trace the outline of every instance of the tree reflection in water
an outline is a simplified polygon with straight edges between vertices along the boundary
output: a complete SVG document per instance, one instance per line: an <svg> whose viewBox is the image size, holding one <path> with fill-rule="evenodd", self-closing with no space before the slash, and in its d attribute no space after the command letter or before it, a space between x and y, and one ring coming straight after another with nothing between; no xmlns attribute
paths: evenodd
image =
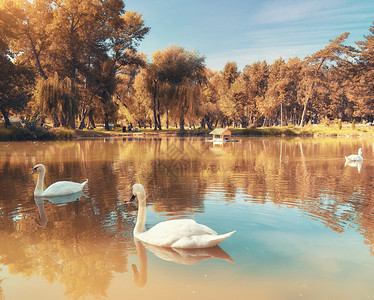
<svg viewBox="0 0 374 300"><path fill-rule="evenodd" d="M37 143L10 143L0 155L0 263L7 267L10 274L20 274L25 277L35 275L46 279L50 282L58 281L65 285L67 296L74 298L105 295L115 272L126 273L128 256L136 253L132 233L137 211L131 206L122 205L122 200L129 198L132 183L143 182L150 195L148 203L154 213L149 222L154 224L164 219L198 215L204 212L204 201L211 195L215 195L215 201L234 206L238 198L245 202L285 207L302 211L304 216L316 220L338 233L354 228L363 236L373 255L374 235L374 187L372 183L374 179L372 140L338 139L331 138L315 139L285 138L243 138L240 142L214 145L199 138L181 138L166 137L135 140L115 139L111 142L95 140ZM48 201L38 202L32 198L35 180L27 174L36 161L45 163L50 171L46 176L46 186L62 178L77 182L88 177L90 184L86 198L59 206ZM344 154L355 152L359 145L365 150L366 162L356 169L344 166ZM169 258L179 253L159 252L155 251L155 255ZM43 228L35 226L35 218Z"/></svg>

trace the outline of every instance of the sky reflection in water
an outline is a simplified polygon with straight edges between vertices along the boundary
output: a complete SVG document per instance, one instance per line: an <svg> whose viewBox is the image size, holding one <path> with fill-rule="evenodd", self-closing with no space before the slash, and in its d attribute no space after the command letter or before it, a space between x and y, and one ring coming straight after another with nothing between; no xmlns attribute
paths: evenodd
<svg viewBox="0 0 374 300"><path fill-rule="evenodd" d="M168 297L174 299L225 299L229 297L267 299L290 299L302 297L308 299L354 299L374 297L371 277L374 273L373 170L374 140L348 139L312 139L242 138L240 142L217 145L205 142L200 138L145 138L78 141L51 143L0 143L0 281L0 299L26 299L32 292L40 299L75 299L102 297L112 299L135 298L164 299ZM187 253L157 250L134 242L132 232L136 219L137 207L124 201L129 200L131 185L137 182L143 183L147 193L147 227L171 218L189 217L209 226L219 233L237 230L235 234L219 245L226 259L209 258L209 253L191 254L196 264L178 264L188 257ZM28 174L35 163L44 163L47 169L45 187L58 180L81 181L88 178L88 190L73 199L35 201L32 195L36 179ZM359 166L345 165L344 156L357 152L358 147L363 147L365 161Z"/></svg>

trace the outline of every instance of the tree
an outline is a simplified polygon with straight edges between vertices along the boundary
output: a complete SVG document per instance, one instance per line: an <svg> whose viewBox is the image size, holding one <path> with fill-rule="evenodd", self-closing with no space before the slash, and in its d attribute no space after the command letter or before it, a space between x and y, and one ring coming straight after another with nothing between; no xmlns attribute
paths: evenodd
<svg viewBox="0 0 374 300"><path fill-rule="evenodd" d="M353 67L352 83L349 92L349 96L355 103L355 117L362 117L372 121L374 120L374 84L373 80L374 74L374 21L369 30L370 34L364 36L365 40L357 42L360 52L359 52L357 64Z"/></svg>
<svg viewBox="0 0 374 300"><path fill-rule="evenodd" d="M242 76L246 83L247 89L248 105L248 109L250 113L249 119L252 124L259 125L262 118L262 116L259 111L260 103L266 100L265 98L268 85L269 67L267 63L264 61L262 62L256 62L251 65L247 65L244 67Z"/></svg>
<svg viewBox="0 0 374 300"><path fill-rule="evenodd" d="M13 63L7 56L0 54L0 111L4 118L5 124L7 126L11 126L9 119L9 113L17 113L23 111L32 94L32 86L34 82L34 75L32 71L24 65L17 63Z"/></svg>
<svg viewBox="0 0 374 300"><path fill-rule="evenodd" d="M207 80L206 84L202 85L202 90L201 113L202 118L201 125L204 129L206 124L211 131L214 125L215 127L217 123L222 114L218 104L219 98L219 93L218 95L220 79L219 75L217 71L212 71L206 67L206 75Z"/></svg>
<svg viewBox="0 0 374 300"><path fill-rule="evenodd" d="M301 117L300 126L304 126L308 105L315 92L315 87L320 77L324 75L320 73L320 72L326 64L331 64L340 62L344 60L347 61L347 57L352 56L353 47L343 45L344 41L348 38L349 34L350 33L346 32L341 35L334 40L330 40L330 44L323 49L318 51L306 59L307 65L305 71L305 80L304 85L306 89L305 91L303 112Z"/></svg>
<svg viewBox="0 0 374 300"><path fill-rule="evenodd" d="M102 115L103 120L116 113L116 105L107 100L115 95L113 93L105 101L103 91L98 91L92 83L99 79L92 74L97 70L94 62L100 61L100 65L105 67L104 73L116 76L123 67L132 64L140 64L144 62L136 52L136 48L144 37L149 31L149 27L145 27L141 15L130 11L125 11L123 1L119 0L79 0L38 0L32 1L18 0L21 13L17 15L19 27L17 30L18 42L14 44L14 50L19 52L20 60L30 63L45 81L56 72L62 80L69 79L71 88L70 97L71 105L68 107L66 125L71 128L75 128L75 123L79 108L81 108L83 120L87 113L92 118L95 103L93 95L100 96L105 103L105 111ZM100 84L101 88L109 83L107 75ZM110 92L115 93L116 86Z"/></svg>
<svg viewBox="0 0 374 300"><path fill-rule="evenodd" d="M196 51L187 50L179 46L175 46L171 45L166 49L162 51L157 51L152 54L153 61L158 71L156 75L161 83L168 83L168 95L172 96L171 108L174 114L178 116L180 129L180 133L183 134L185 118L186 114L194 110L201 97L197 95L198 91L197 87L205 81L204 71L205 67L204 62L206 57L200 57Z"/></svg>
<svg viewBox="0 0 374 300"><path fill-rule="evenodd" d="M73 105L71 91L71 80L67 77L62 80L59 77L57 72L52 76L46 79L42 79L38 81L36 89L35 98L35 104L45 116L50 117L53 121L54 126L67 126L69 118L69 111L72 111L71 105Z"/></svg>
<svg viewBox="0 0 374 300"><path fill-rule="evenodd" d="M0 5L0 111L4 118L5 124L7 126L11 126L9 119L9 114L22 111L25 107L31 96L31 90L34 80L32 71L26 66L15 59L14 53L10 50L9 46L11 42L16 36L15 30L17 26L17 22L13 14L18 10L14 7L9 6L1 7Z"/></svg>

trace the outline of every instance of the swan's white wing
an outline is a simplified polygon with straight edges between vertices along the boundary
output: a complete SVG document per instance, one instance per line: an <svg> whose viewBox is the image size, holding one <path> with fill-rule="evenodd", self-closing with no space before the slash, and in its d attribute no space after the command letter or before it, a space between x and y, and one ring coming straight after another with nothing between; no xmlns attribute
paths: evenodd
<svg viewBox="0 0 374 300"><path fill-rule="evenodd" d="M234 232L224 235L219 235L212 229L204 225L196 223L194 220L188 219L183 219L181 220L172 220L159 223L147 231L138 235L137 238L138 238L147 243L163 247L186 248L204 248L214 246L229 236Z"/></svg>
<svg viewBox="0 0 374 300"><path fill-rule="evenodd" d="M363 159L362 157L358 155L353 154L345 158L348 160L352 161L356 161L363 160Z"/></svg>
<svg viewBox="0 0 374 300"><path fill-rule="evenodd" d="M184 248L188 249L199 248L205 248L212 247L219 244L221 242L225 239L231 236L235 231L233 231L228 233L220 235L198 235L196 236L184 237L175 242L172 246L174 248Z"/></svg>
<svg viewBox="0 0 374 300"><path fill-rule="evenodd" d="M42 196L45 197L49 197L66 195L76 193L82 190L84 186L87 182L87 179L85 182L81 183L72 182L68 181L60 181L56 182L51 185L43 192Z"/></svg>
<svg viewBox="0 0 374 300"><path fill-rule="evenodd" d="M182 219L178 220L171 220L159 223L147 231L136 237L147 243L159 246L166 247L170 247L177 241L181 238L187 236L200 235L205 234L214 235L218 234L215 231L204 225L198 224L194 220L190 219Z"/></svg>

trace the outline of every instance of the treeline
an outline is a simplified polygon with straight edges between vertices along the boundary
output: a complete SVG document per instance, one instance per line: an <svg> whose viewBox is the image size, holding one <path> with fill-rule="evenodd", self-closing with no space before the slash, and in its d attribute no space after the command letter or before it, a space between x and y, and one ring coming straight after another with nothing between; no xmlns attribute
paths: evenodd
<svg viewBox="0 0 374 300"><path fill-rule="evenodd" d="M350 33L345 33L333 40L324 48L303 59L291 58L287 60L280 58L270 64L265 61L246 65L241 72L235 62L228 62L221 72L213 71L205 66L205 58L196 52L173 45L164 50L156 50L149 59L136 48L150 30L145 24L140 14L126 10L122 0L67 0L63 1L55 0L6 0L0 6L0 110L6 125L10 126L9 115L22 114L29 117L39 116L41 123L47 118L55 126L63 126L71 129L90 127L95 128L97 122L104 123L107 130L110 123L131 124L141 127L149 126L156 130L165 127L178 126L182 132L186 125L212 128L218 126L249 127L293 124L302 126L308 122L317 123L324 119L339 119L343 121L373 121L374 25L369 28L370 33L354 47L343 45Z"/></svg>

